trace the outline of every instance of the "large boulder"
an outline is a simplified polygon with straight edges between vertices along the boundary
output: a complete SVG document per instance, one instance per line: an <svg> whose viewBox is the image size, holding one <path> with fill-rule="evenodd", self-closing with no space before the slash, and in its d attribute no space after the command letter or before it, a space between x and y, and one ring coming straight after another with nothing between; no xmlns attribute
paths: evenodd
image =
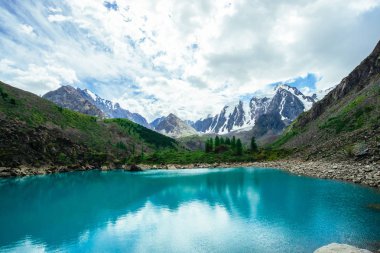
<svg viewBox="0 0 380 253"><path fill-rule="evenodd" d="M129 171L134 172L143 171L143 169L142 168L138 166L133 164L133 166L132 164L129 168Z"/></svg>

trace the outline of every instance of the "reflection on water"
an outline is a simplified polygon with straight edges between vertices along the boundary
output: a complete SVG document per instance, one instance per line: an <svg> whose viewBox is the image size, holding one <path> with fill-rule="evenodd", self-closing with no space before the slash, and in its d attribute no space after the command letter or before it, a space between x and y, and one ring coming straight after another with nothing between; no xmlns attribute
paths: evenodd
<svg viewBox="0 0 380 253"><path fill-rule="evenodd" d="M309 252L320 246L333 242L347 243L368 248L380 240L380 213L367 207L370 203L380 203L380 193L374 190L346 183L294 176L277 170L241 169L202 169L170 171L149 171L141 173L131 173L120 171L103 172L97 171L72 173L14 179L0 180L0 251L58 250L71 251L156 252Z"/></svg>

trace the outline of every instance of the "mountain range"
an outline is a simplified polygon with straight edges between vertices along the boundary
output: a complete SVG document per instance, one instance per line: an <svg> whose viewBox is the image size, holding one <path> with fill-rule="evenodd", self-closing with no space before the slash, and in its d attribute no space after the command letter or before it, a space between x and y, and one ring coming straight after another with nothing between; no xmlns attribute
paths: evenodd
<svg viewBox="0 0 380 253"><path fill-rule="evenodd" d="M254 97L247 101L240 101L234 105L227 105L223 107L219 114L201 119L194 122L189 120L182 120L174 114L157 118L150 123L141 115L122 108L119 104L104 99L87 89L75 88L67 85L63 86L56 90L46 93L43 97L65 108L100 118L125 118L143 126L150 128L171 137L179 138L191 135L204 134L226 134L240 132L250 131L256 126L257 130L254 131L257 137L265 135L268 131L272 134L277 135L297 117L301 113L308 110L318 99L316 93L312 96L306 96L296 88L285 84L275 87L273 96L260 98ZM263 116L262 123L258 120ZM263 131L264 126L267 131Z"/></svg>
<svg viewBox="0 0 380 253"><path fill-rule="evenodd" d="M261 98L253 97L248 101L239 101L238 104L230 106L224 106L220 113L213 117L209 117L196 121L192 126L199 132L205 133L226 134L235 131L251 130L255 125L259 117L264 114L273 115L278 115L285 126L289 125L299 114L311 108L311 107L317 100L316 96L310 97L303 94L296 88L284 84L276 87L275 92L273 97L267 97Z"/></svg>
<svg viewBox="0 0 380 253"><path fill-rule="evenodd" d="M247 141L253 136L260 138L265 137L265 138L278 136L295 118L303 112L309 110L316 101L318 101L318 96L322 96L323 92L310 96L306 96L296 88L285 84L275 87L273 96L260 98L254 97L247 101L240 101L235 105L230 105L224 106L219 114L201 119L194 122L189 120L181 120L173 114L155 119L150 124L152 128L170 136L175 138L198 134L216 135L215 134L231 136L234 135L241 137L243 141ZM163 125L170 126L170 131L161 131ZM192 128L183 127L186 124ZM167 117L171 123L167 122ZM176 121L171 120L175 117ZM165 122L159 126L161 122Z"/></svg>
<svg viewBox="0 0 380 253"><path fill-rule="evenodd" d="M74 88L74 87L67 85L66 86L62 86L56 90L46 93L43 98L47 99L64 108L70 109L78 112L101 118L125 118L130 120L136 123L149 128L150 126L145 118L141 115L137 113L133 113L127 110L122 108L119 103L114 103L108 100L102 98L91 91L87 89Z"/></svg>

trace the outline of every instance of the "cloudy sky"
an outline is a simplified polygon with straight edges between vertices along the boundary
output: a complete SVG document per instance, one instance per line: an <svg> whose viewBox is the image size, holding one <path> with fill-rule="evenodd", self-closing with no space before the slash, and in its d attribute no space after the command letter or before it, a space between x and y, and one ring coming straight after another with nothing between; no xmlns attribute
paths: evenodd
<svg viewBox="0 0 380 253"><path fill-rule="evenodd" d="M88 88L104 98L119 102L122 106L151 120L158 116L172 112L184 119L195 119L217 112L225 105L256 93L264 93L272 83L289 82L305 91L328 88L336 84L367 56L380 38L380 0L271 0L231 0L227 1L195 0L189 1L167 0L119 0L115 1L87 0L66 0L58 1L36 0L1 0L0 5L0 80L40 95L67 84L82 88Z"/></svg>

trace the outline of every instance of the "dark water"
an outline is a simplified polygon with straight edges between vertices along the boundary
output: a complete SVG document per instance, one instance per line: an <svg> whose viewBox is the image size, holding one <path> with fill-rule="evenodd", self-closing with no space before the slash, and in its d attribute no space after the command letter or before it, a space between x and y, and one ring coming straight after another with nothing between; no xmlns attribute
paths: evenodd
<svg viewBox="0 0 380 253"><path fill-rule="evenodd" d="M371 204L380 203L380 195L379 191L347 183L296 176L277 170L244 168L234 169L203 169L168 171L151 171L140 173L131 173L120 171L102 172L98 171L69 173L44 176L0 180L0 251L16 251L20 252L41 251L84 252L311 252L319 247L333 242L346 243L371 249L380 248L380 212L367 206Z"/></svg>

